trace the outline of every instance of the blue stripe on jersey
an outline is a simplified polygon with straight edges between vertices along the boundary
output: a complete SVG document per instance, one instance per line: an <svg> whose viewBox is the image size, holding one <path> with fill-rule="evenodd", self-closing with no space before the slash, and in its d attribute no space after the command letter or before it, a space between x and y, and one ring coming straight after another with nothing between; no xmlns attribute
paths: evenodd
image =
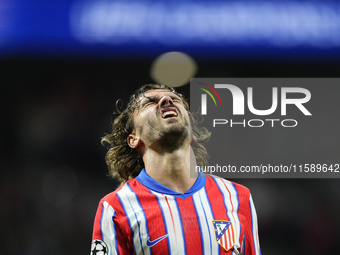
<svg viewBox="0 0 340 255"><path fill-rule="evenodd" d="M223 201L227 214L227 215L229 219L229 221L233 221L233 217L232 212L231 213L228 209L227 203L226 205L226 200L229 200L229 196L227 199L226 196L225 192L223 192L217 182L217 180L218 179L214 178L215 183L223 197ZM233 185L233 186L237 195L237 197L238 205L239 205L238 196L237 190L236 189L232 182L231 184ZM238 217L238 212L239 206L237 208L237 219ZM223 181L225 180L221 179L222 182L225 182ZM238 218L238 220L240 226L240 222ZM231 199L230 202L231 203L232 203ZM237 236L236 238L238 238ZM227 190L227 187L226 188ZM235 247L234 248L235 250Z"/></svg>
<svg viewBox="0 0 340 255"><path fill-rule="evenodd" d="M253 242L254 246L255 253L256 255L256 249L257 251L256 245L256 241L254 237L253 226L254 226L253 223L254 225L253 218L252 207L250 199L249 200L250 209L251 215L251 229Z"/></svg>
<svg viewBox="0 0 340 255"><path fill-rule="evenodd" d="M118 254L118 244L116 231L114 221L112 220L113 229L115 240L115 246L117 247L115 247ZM110 243L110 255L112 255L112 251L111 242ZM116 213L116 211L114 211L112 218L115 217Z"/></svg>
<svg viewBox="0 0 340 255"><path fill-rule="evenodd" d="M127 186L131 192L135 194L136 200L142 212L146 222L145 221L145 225L147 236L149 236L149 232L147 222L147 218L145 214L144 208L141 206L140 202L136 193L134 192L133 191L128 183L127 182ZM137 216L135 212L136 211L134 211L136 219L137 219L137 221L139 229L140 229L139 222L137 218ZM142 250L143 250L143 246L141 241ZM150 254L152 254L151 248L150 250ZM131 202L130 204L132 208ZM141 235L140 238L141 240ZM130 202L130 199L129 201Z"/></svg>
<svg viewBox="0 0 340 255"><path fill-rule="evenodd" d="M201 223L198 216L199 215L198 212L195 202L193 198L194 197L191 197L192 201L193 202L196 213L197 220L199 224L200 233L201 237L202 249L203 252L204 250L204 240L202 228Z"/></svg>
<svg viewBox="0 0 340 255"><path fill-rule="evenodd" d="M234 184L234 183L231 182L232 185L235 191L236 195L236 197L238 205L236 213L238 219L239 227L240 230L239 235L242 233L241 224L240 220L239 219L238 213L240 205L239 199L239 195L237 190Z"/></svg>
<svg viewBox="0 0 340 255"><path fill-rule="evenodd" d="M104 212L104 202L106 201L103 201L102 204L102 211L100 223L100 227L101 237L104 242L105 242L103 233L102 228L102 223Z"/></svg>
<svg viewBox="0 0 340 255"><path fill-rule="evenodd" d="M204 212L204 214L206 222L208 229L209 236L210 246L210 254L212 255L212 243L211 234L209 230L209 225L207 217L207 213L205 211L202 201L201 194L199 193L198 192L199 196L201 205ZM211 209L211 207L209 201L208 201L210 209ZM206 191L204 191L205 193L206 195ZM213 213L212 210L211 213Z"/></svg>
<svg viewBox="0 0 340 255"><path fill-rule="evenodd" d="M227 200L225 194L221 189L216 180L218 178L213 178L216 184L216 185L218 188L223 197L223 201L226 209L227 215L229 219L230 222L232 219L232 215L229 215L230 211L229 213L228 207L225 201ZM223 183L223 180L222 181Z"/></svg>
<svg viewBox="0 0 340 255"><path fill-rule="evenodd" d="M162 213L163 221L167 235L169 232L167 226L165 217L163 209L159 200L159 198L156 194L155 196L156 198ZM168 254L172 254L171 253L170 238L166 238L168 243Z"/></svg>
<svg viewBox="0 0 340 255"><path fill-rule="evenodd" d="M251 203L250 199L252 198L249 198L249 203L251 218L251 230L254 246L255 254L257 254L257 247L255 238L254 233L254 225L253 212ZM260 253L261 255L261 250Z"/></svg>
<svg viewBox="0 0 340 255"><path fill-rule="evenodd" d="M244 249L243 254L246 254L246 243L245 236L244 234L243 241L243 247Z"/></svg>
<svg viewBox="0 0 340 255"><path fill-rule="evenodd" d="M120 196L119 195L117 192L117 196L121 204L123 209L126 216L128 215L125 208ZM130 221L129 217L126 217L128 220L131 233L135 234L134 233L131 222ZM137 254L137 252L134 244L133 246L135 254Z"/></svg>
<svg viewBox="0 0 340 255"><path fill-rule="evenodd" d="M128 200L130 205L132 209L137 222L138 228L138 232L141 248L143 255L144 253L143 246L140 230L140 226L138 218L133 206L130 200L129 195L127 195ZM130 190L132 193L132 191L128 184L126 184L127 186Z"/></svg>
<svg viewBox="0 0 340 255"><path fill-rule="evenodd" d="M184 254L187 254L185 238L184 234L184 230L183 226L182 219L178 204L176 200L177 199L174 199L177 209L179 217L180 223L182 230L182 234L184 249Z"/></svg>
<svg viewBox="0 0 340 255"><path fill-rule="evenodd" d="M192 195L198 191L202 188L203 188L206 182L206 178L204 174L205 173L199 172L199 175L194 184L188 191L184 193L180 193L173 190L163 185L155 180L146 173L146 172L144 168L136 178L137 180L149 189L162 194L165 194L184 199Z"/></svg>

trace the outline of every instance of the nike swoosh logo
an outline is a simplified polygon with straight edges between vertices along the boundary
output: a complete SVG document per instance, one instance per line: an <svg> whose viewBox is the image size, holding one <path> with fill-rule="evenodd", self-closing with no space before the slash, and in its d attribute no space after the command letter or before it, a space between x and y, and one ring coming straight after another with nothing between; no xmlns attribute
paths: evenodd
<svg viewBox="0 0 340 255"><path fill-rule="evenodd" d="M150 241L150 237L148 237L147 242L147 246L150 247L154 246L156 244L162 240L168 237L168 234L165 235L156 239L152 241Z"/></svg>

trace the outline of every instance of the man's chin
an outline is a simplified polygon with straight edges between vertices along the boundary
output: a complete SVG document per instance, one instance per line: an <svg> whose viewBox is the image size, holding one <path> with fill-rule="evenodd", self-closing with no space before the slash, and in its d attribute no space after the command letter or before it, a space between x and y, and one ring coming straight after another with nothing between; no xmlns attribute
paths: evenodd
<svg viewBox="0 0 340 255"><path fill-rule="evenodd" d="M180 135L188 130L188 129L183 123L179 123L176 119L170 119L164 127L164 131L165 133L169 133L170 136L171 134L175 136L178 135Z"/></svg>
<svg viewBox="0 0 340 255"><path fill-rule="evenodd" d="M190 133L188 129L185 126L181 125L177 125L175 124L165 128L161 134L160 144L161 143L163 147L167 147L173 149L179 148L179 147L183 145L184 141L188 138Z"/></svg>

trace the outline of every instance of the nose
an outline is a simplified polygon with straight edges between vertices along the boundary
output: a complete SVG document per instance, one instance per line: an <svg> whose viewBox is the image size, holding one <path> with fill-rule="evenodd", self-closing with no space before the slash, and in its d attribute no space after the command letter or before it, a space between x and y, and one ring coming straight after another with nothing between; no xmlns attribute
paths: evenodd
<svg viewBox="0 0 340 255"><path fill-rule="evenodd" d="M163 96L159 101L159 105L161 106L168 105L172 105L173 103L173 101L171 97L169 96Z"/></svg>

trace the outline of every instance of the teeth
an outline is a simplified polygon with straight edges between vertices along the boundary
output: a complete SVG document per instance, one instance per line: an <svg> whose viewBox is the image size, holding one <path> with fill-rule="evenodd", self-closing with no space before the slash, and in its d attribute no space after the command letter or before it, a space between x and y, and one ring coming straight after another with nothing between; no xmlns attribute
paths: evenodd
<svg viewBox="0 0 340 255"><path fill-rule="evenodd" d="M173 111L166 111L168 112L164 112L162 116L163 118L169 115L176 116L177 118L177 113Z"/></svg>

